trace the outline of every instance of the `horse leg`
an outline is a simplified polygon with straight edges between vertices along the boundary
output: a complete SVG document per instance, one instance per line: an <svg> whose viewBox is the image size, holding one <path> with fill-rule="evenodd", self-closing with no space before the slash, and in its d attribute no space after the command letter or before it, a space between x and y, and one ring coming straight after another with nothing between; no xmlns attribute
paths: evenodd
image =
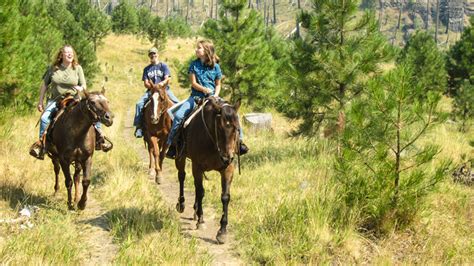
<svg viewBox="0 0 474 266"><path fill-rule="evenodd" d="M59 190L59 178L60 168L61 170L60 164L58 159L52 159L53 167L54 165L55 178L55 182L54 191L55 189L54 195L56 196Z"/></svg>
<svg viewBox="0 0 474 266"><path fill-rule="evenodd" d="M89 157L87 160L81 163L83 171L83 177L82 182L83 190L81 198L77 205L80 210L84 210L86 206L88 189L90 182L90 175L91 171L92 157Z"/></svg>
<svg viewBox="0 0 474 266"><path fill-rule="evenodd" d="M184 201L185 203L184 190L184 186L185 178L186 174L185 169L186 158L184 156L179 158L175 159L175 165L178 171L179 187L180 185L179 191L179 195L178 202L176 206L177 211L181 214L184 210L185 208Z"/></svg>
<svg viewBox="0 0 474 266"><path fill-rule="evenodd" d="M194 206L195 210L195 217L197 214L197 224L196 229L198 229L202 228L202 224L204 224L203 214L202 201L205 193L203 185L203 171L197 166L193 163L192 167L193 177L194 175L195 197L195 202Z"/></svg>
<svg viewBox="0 0 474 266"><path fill-rule="evenodd" d="M156 137L152 137L153 151L154 162L155 178L155 182L158 184L162 183L161 182L161 169L159 163L160 162L159 158L160 156L159 151L158 140Z"/></svg>
<svg viewBox="0 0 474 266"><path fill-rule="evenodd" d="M223 207L223 213L222 217L220 221L220 228L217 234L216 238L219 244L225 243L227 238L227 232L226 228L228 223L228 205L230 201L230 188L232 181L233 177L234 165L229 165L226 169L221 171L221 185L222 189L221 200Z"/></svg>
<svg viewBox="0 0 474 266"><path fill-rule="evenodd" d="M75 190L74 199L74 204L76 204L78 200L79 188L78 190L80 178L80 173L81 169L80 165L76 163L75 165L74 180L74 186Z"/></svg>
<svg viewBox="0 0 474 266"><path fill-rule="evenodd" d="M149 157L149 162L148 173L149 177L153 177L153 176L155 172L153 167L154 163L154 161L153 148L154 148L151 140L147 141L147 142Z"/></svg>
<svg viewBox="0 0 474 266"><path fill-rule="evenodd" d="M63 173L65 177L65 184L67 189L68 199L67 203L68 205L69 210L74 210L74 207L72 203L72 191L71 193L72 187L72 180L69 165L69 163L62 161L60 163Z"/></svg>
<svg viewBox="0 0 474 266"><path fill-rule="evenodd" d="M159 171L156 178L159 179L159 183L158 180L155 180L158 184L161 183L163 176L163 167L162 169L164 159L168 148L168 146L166 143L166 138L164 138L162 137L159 142L158 144L159 152L159 157L158 166L160 170Z"/></svg>

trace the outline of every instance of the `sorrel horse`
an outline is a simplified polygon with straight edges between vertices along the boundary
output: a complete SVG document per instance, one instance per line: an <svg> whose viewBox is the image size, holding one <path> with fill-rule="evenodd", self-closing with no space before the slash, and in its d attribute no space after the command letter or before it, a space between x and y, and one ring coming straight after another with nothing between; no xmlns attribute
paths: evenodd
<svg viewBox="0 0 474 266"><path fill-rule="evenodd" d="M55 176L55 194L59 189L58 180L60 168L62 169L68 194L68 205L69 209L74 209L74 203L81 210L85 209L87 200L87 193L90 182L92 159L96 143L96 131L93 124L99 121L106 126L111 126L113 122L113 114L109 109L107 98L103 95L104 91L98 92L85 93L85 97L76 105L71 107L67 107L61 115L57 118L46 142L46 149L51 160L54 166ZM75 167L74 178L75 194L73 205L71 192L72 188L72 182L70 168L71 163ZM82 181L83 191L80 199L78 203L78 189L81 169L83 173Z"/></svg>
<svg viewBox="0 0 474 266"><path fill-rule="evenodd" d="M167 111L173 104L169 99L164 88L155 85L154 90L155 91L152 95L150 100L145 107L143 112L144 114L144 140L147 146L149 154L149 175L155 177L155 182L160 185L162 177L162 166L168 146L166 143L171 126L172 121Z"/></svg>
<svg viewBox="0 0 474 266"><path fill-rule="evenodd" d="M178 212L184 212L184 183L186 174L185 169L186 157L190 158L192 162L192 171L194 178L195 192L194 215L197 220L197 230L204 223L202 203L204 195L203 178L204 172L214 170L219 172L221 176L221 184L222 190L221 199L223 206L223 213L220 223L220 228L216 237L217 241L222 244L226 241L228 218L228 205L230 201L230 188L233 177L234 167L232 163L238 148L238 139L239 125L237 113L240 106L240 99L236 104L232 105L220 100L210 97L199 112L184 130L184 147L182 151L178 151L178 155L175 160L180 187L178 202L176 206Z"/></svg>

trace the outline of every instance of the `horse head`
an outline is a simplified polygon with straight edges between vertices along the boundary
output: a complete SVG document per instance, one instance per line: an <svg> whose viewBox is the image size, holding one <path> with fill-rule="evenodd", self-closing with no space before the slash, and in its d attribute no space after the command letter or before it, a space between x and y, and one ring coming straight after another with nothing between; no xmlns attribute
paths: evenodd
<svg viewBox="0 0 474 266"><path fill-rule="evenodd" d="M161 88L155 85L154 87L154 91L151 97L151 101L153 111L151 123L154 124L158 124L161 117L168 108L169 106L169 100L167 96L166 92L164 88Z"/></svg>
<svg viewBox="0 0 474 266"><path fill-rule="evenodd" d="M212 136L220 157L225 166L228 166L233 160L235 154L237 154L239 133L240 128L238 118L238 113L237 113L241 103L240 99L233 105L222 100L211 97L209 103L205 108L206 111L211 113L214 121L208 124L210 125L214 124L215 129L210 129L210 132L214 132L213 136Z"/></svg>
<svg viewBox="0 0 474 266"><path fill-rule="evenodd" d="M94 122L100 122L106 126L111 126L113 123L114 114L110 111L109 107L109 103L108 99L104 95L105 91L104 89L100 92L84 92L86 97L82 100L85 107L86 111L84 110Z"/></svg>

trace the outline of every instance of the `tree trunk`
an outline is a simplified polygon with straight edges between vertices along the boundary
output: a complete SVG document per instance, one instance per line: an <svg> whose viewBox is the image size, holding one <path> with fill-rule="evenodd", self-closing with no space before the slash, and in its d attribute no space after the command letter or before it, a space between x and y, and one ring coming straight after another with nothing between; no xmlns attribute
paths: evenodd
<svg viewBox="0 0 474 266"><path fill-rule="evenodd" d="M379 6L380 4L379 11L379 15L378 19L379 23L379 31L383 30L382 29L382 23L384 22L382 22L384 11L384 4L383 0L379 0Z"/></svg>
<svg viewBox="0 0 474 266"><path fill-rule="evenodd" d="M171 0L166 0L166 11L165 16L168 17L169 13L169 1Z"/></svg>
<svg viewBox="0 0 474 266"><path fill-rule="evenodd" d="M436 18L435 33L435 43L438 44L438 35L439 19L439 12L440 0L437 0L436 14Z"/></svg>
<svg viewBox="0 0 474 266"><path fill-rule="evenodd" d="M402 8L402 4L400 1L399 6L399 11L397 27L395 31L395 32L392 42L392 46L395 42L397 37L398 31L400 30L401 22Z"/></svg>
<svg viewBox="0 0 474 266"><path fill-rule="evenodd" d="M426 26L426 30L430 29L429 28L429 20L431 16L430 7L430 0L427 0L427 11Z"/></svg>
<svg viewBox="0 0 474 266"><path fill-rule="evenodd" d="M214 5L213 0L210 0L210 11L209 18L211 18L212 20L213 16L213 9Z"/></svg>
<svg viewBox="0 0 474 266"><path fill-rule="evenodd" d="M276 24L276 0L273 0L273 24Z"/></svg>
<svg viewBox="0 0 474 266"><path fill-rule="evenodd" d="M193 1L191 0L186 0L186 12L185 21L187 25L188 23L189 13L189 9L190 1Z"/></svg>
<svg viewBox="0 0 474 266"><path fill-rule="evenodd" d="M300 31L299 22L298 16L301 10L300 1L301 0L297 0L297 4L298 12L296 20L296 35L299 39L300 35Z"/></svg>

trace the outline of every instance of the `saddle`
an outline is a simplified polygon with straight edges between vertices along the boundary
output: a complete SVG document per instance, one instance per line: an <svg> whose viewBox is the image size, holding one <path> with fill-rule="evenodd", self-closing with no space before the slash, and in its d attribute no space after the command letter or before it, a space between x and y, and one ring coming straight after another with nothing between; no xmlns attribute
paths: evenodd
<svg viewBox="0 0 474 266"><path fill-rule="evenodd" d="M44 145L46 141L51 141L51 134L57 121L65 112L70 110L80 102L80 100L78 97L70 95L66 95L66 96L61 98L56 101L57 106L58 106L57 110L51 113L51 123L50 123L45 131L45 133L42 138L43 142Z"/></svg>

